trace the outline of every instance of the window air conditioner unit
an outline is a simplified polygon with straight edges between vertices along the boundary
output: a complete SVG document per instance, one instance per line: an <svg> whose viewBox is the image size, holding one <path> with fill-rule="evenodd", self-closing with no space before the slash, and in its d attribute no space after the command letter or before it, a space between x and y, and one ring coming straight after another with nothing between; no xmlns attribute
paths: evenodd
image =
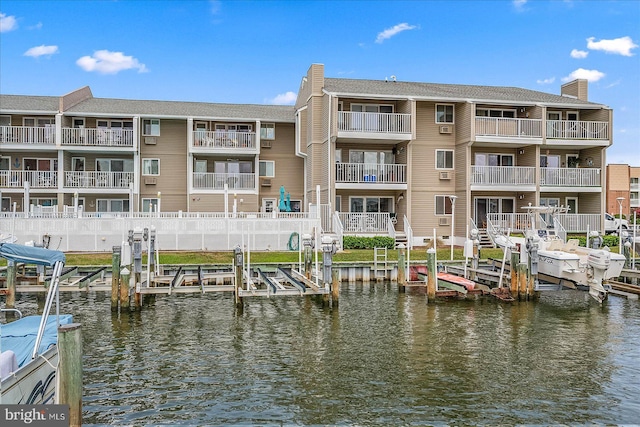
<svg viewBox="0 0 640 427"><path fill-rule="evenodd" d="M157 184L157 178L153 177L145 177L144 179L144 183L148 185L153 185Z"/></svg>
<svg viewBox="0 0 640 427"><path fill-rule="evenodd" d="M450 218L448 217L440 217L439 220L439 225L442 226L450 225Z"/></svg>
<svg viewBox="0 0 640 427"><path fill-rule="evenodd" d="M451 172L449 171L440 171L439 174L439 179L442 180L450 180L451 178Z"/></svg>
<svg viewBox="0 0 640 427"><path fill-rule="evenodd" d="M272 141L268 140L261 140L260 144L261 146L261 148L271 148L272 146Z"/></svg>
<svg viewBox="0 0 640 427"><path fill-rule="evenodd" d="M152 136L153 137L145 136L144 139L144 144L147 145L156 145L157 143L157 138Z"/></svg>
<svg viewBox="0 0 640 427"><path fill-rule="evenodd" d="M271 187L271 179L262 179L261 182L261 186L264 187Z"/></svg>
<svg viewBox="0 0 640 427"><path fill-rule="evenodd" d="M442 126L440 126L439 131L442 134L451 134L452 132L452 126L446 125Z"/></svg>

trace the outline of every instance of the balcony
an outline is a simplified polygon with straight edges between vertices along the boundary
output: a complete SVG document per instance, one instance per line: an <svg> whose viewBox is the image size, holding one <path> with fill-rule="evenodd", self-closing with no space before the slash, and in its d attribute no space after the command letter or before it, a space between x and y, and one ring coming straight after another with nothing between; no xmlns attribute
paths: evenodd
<svg viewBox="0 0 640 427"><path fill-rule="evenodd" d="M241 190L254 191L256 188L256 180L255 173L207 173L197 172L193 174L193 188L197 190L224 190L227 183L228 189L234 191Z"/></svg>
<svg viewBox="0 0 640 427"><path fill-rule="evenodd" d="M609 141L609 123L598 121L567 121L547 120L546 138L557 140L582 140Z"/></svg>
<svg viewBox="0 0 640 427"><path fill-rule="evenodd" d="M134 134L133 129L106 129L100 128L96 129L84 128L62 128L62 145L77 146L83 146L134 147Z"/></svg>
<svg viewBox="0 0 640 427"><path fill-rule="evenodd" d="M53 171L23 171L13 170L11 171L0 171L0 188L20 188L24 187L25 182L29 182L30 188L44 189L57 188L57 172Z"/></svg>
<svg viewBox="0 0 640 427"><path fill-rule="evenodd" d="M542 132L542 120L536 119L504 118L488 117L475 117L475 132L477 141L494 141L498 138L503 138L509 142L513 140L518 141L522 140L528 143L532 143L531 139L539 139L541 144Z"/></svg>
<svg viewBox="0 0 640 427"><path fill-rule="evenodd" d="M562 191L563 188L568 188L575 189L575 187L584 187L579 191L585 191L585 188L591 188L591 191L601 191L600 168L547 168L541 168L540 186L548 188L541 188L541 191Z"/></svg>
<svg viewBox="0 0 640 427"><path fill-rule="evenodd" d="M345 163L336 163L336 170L335 181L337 189L352 188L357 188L364 189L368 188L387 189L406 189L407 184L406 169L406 164Z"/></svg>
<svg viewBox="0 0 640 427"><path fill-rule="evenodd" d="M192 148L199 152L211 152L216 151L233 150L236 154L240 149L250 153L257 153L256 136L255 132L233 131L209 131L197 130L193 132L193 139Z"/></svg>
<svg viewBox="0 0 640 427"><path fill-rule="evenodd" d="M134 172L82 172L65 172L64 188L91 189L129 189L129 184L134 182Z"/></svg>
<svg viewBox="0 0 640 427"><path fill-rule="evenodd" d="M509 230L513 232L521 233L531 227L529 223L530 219L528 214L520 213L512 213L494 214L487 214L487 221L495 231L505 233ZM573 233L582 233L587 231L600 230L601 226L601 214L562 214L555 216L564 228L566 232Z"/></svg>
<svg viewBox="0 0 640 427"><path fill-rule="evenodd" d="M348 139L352 138L357 139L379 139L401 141L411 139L411 114L395 113L352 112L345 111L338 111L338 137Z"/></svg>
<svg viewBox="0 0 640 427"><path fill-rule="evenodd" d="M338 215L343 226L344 233L363 233L388 234L391 219L391 215L388 213L340 213L339 211Z"/></svg>
<svg viewBox="0 0 640 427"><path fill-rule="evenodd" d="M516 185L518 190L523 191L535 191L536 182L535 179L535 167L501 166L471 166L471 190L479 190L483 187L491 187L485 189L497 190L501 189L496 187L504 187L505 190L515 190ZM529 188L522 188L522 186L529 186Z"/></svg>
<svg viewBox="0 0 640 427"><path fill-rule="evenodd" d="M55 128L50 126L46 127L9 126L0 126L0 144L30 144L55 145Z"/></svg>

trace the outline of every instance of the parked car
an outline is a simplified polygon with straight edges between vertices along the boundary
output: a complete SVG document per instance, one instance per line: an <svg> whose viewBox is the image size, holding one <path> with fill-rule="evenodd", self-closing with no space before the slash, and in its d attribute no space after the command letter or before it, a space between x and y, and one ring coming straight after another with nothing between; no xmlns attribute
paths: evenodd
<svg viewBox="0 0 640 427"><path fill-rule="evenodd" d="M629 222L625 219L615 218L615 217L605 212L605 233L609 234L612 233L617 233L620 229L621 225L623 230L627 230L629 227Z"/></svg>

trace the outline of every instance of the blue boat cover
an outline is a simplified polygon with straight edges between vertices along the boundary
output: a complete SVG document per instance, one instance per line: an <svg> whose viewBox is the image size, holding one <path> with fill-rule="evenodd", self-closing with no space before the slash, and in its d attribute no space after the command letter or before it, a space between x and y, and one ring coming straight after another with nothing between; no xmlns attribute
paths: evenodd
<svg viewBox="0 0 640 427"><path fill-rule="evenodd" d="M64 263L66 260L65 256L63 252L42 248L9 243L2 243L0 246L0 256L10 261L21 263L44 265L52 267L56 262L60 261Z"/></svg>
<svg viewBox="0 0 640 427"><path fill-rule="evenodd" d="M37 315L25 317L10 323L1 325L0 351L12 350L15 354L19 368L30 360L32 354L41 320L41 316ZM43 353L51 344L57 344L57 317L54 315L50 315L47 320L44 334L39 349L39 353ZM72 323L72 315L69 314L59 315L60 325Z"/></svg>

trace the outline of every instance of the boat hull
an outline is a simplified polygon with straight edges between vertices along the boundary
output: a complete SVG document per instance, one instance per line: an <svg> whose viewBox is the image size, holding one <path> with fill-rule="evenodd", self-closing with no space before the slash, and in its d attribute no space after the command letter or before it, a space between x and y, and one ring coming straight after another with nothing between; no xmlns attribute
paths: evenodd
<svg viewBox="0 0 640 427"><path fill-rule="evenodd" d="M1 382L1 390L2 404L50 404L55 403L56 379L57 369L53 368L58 365L58 349L56 345L53 345L37 358L25 364Z"/></svg>

